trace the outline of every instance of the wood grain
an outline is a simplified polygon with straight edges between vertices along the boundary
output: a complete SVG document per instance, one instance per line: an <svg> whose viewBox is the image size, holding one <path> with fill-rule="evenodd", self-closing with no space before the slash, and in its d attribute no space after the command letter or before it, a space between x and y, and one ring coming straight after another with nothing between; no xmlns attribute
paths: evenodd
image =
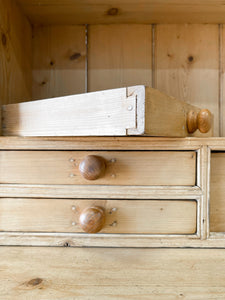
<svg viewBox="0 0 225 300"><path fill-rule="evenodd" d="M33 30L33 95L32 99L39 99L56 97L74 94L83 93L85 92L85 59L86 55L85 36L85 26L35 26Z"/></svg>
<svg viewBox="0 0 225 300"><path fill-rule="evenodd" d="M16 2L12 0L1 0L0 3L0 92L1 104L6 104L29 100L31 99L31 92L32 78L31 74L32 70L32 34L31 27L27 19L23 14Z"/></svg>
<svg viewBox="0 0 225 300"><path fill-rule="evenodd" d="M218 25L173 24L175 25L156 25L156 47L155 66L156 64L155 78L156 88L165 93L176 98L197 106L201 108L206 108L210 110L214 116L214 135L218 137L219 133L219 62Z"/></svg>
<svg viewBox="0 0 225 300"><path fill-rule="evenodd" d="M0 247L1 260L0 265L1 270L0 277L1 282L0 291L0 299L4 300L15 299L76 299L80 300L97 299L105 300L114 299L122 300L126 299L171 300L177 299L206 300L216 299L223 300L225 291L224 282L225 275L224 268L224 249L218 249L114 249L84 248L80 249L64 248L58 248Z"/></svg>
<svg viewBox="0 0 225 300"><path fill-rule="evenodd" d="M152 76L152 36L151 25L122 25L103 25L89 26L89 33L88 42L89 46L88 65L88 91L92 91L117 88L135 85L142 85L151 86Z"/></svg>
<svg viewBox="0 0 225 300"><path fill-rule="evenodd" d="M210 190L211 188L210 195L210 231L213 232L225 232L225 207L224 200L225 188L224 184L225 178L225 152L220 152L222 153L212 153L211 158L211 171Z"/></svg>
<svg viewBox="0 0 225 300"><path fill-rule="evenodd" d="M196 182L196 152L192 151L183 151L179 152L165 151L120 151L116 152L110 151L95 152L79 151L76 152L69 151L0 151L0 183L35 184L67 184L72 185L76 184L93 185L172 185L185 185L194 186ZM100 156L107 162L105 177L93 181L85 180L81 175L79 171L79 164L81 160L89 154Z"/></svg>
<svg viewBox="0 0 225 300"><path fill-rule="evenodd" d="M76 1L72 0L42 0L37 2L36 0L18 0L25 12L29 17L32 23L51 24L92 24L115 23L173 23L225 23L225 9L222 1L218 0L198 0L197 2L194 0L183 0L182 2L178 0L144 0L139 3L136 1L122 0L124 1L107 0L103 1L97 0L93 5L93 1L89 0Z"/></svg>
<svg viewBox="0 0 225 300"><path fill-rule="evenodd" d="M188 201L174 200L170 201L166 200L149 200L145 201L139 200L86 200L50 199L0 198L0 205L1 216L0 221L0 231L11 231L16 232L21 231L30 232L66 232L77 233L86 231L82 223L80 227L80 215L83 214L84 210L90 207L102 207L105 211L105 225L101 224L102 229L100 233L133 233L138 234L192 234L196 233L197 227L196 219L197 215L196 201L186 200Z"/></svg>
<svg viewBox="0 0 225 300"><path fill-rule="evenodd" d="M127 96L127 88L120 88L118 89L96 92L48 99L26 103L14 104L3 106L3 122L2 126L4 135L39 136L74 136L123 135L127 135L127 129L137 129L137 114L136 109L138 105L136 104L137 100L135 95ZM143 98L138 101L143 106L144 100ZM143 128L141 128L139 134L143 134ZM140 116L143 118L143 114Z"/></svg>

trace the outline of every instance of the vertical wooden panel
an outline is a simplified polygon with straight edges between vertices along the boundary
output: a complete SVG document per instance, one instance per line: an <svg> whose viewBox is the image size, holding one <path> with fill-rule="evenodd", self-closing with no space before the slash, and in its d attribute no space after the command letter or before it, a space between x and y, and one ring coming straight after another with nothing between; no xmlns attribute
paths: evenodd
<svg viewBox="0 0 225 300"><path fill-rule="evenodd" d="M0 3L0 100L1 104L5 104L14 103L31 99L32 75L31 77L32 65L32 36L31 27L28 21L14 1L10 0L1 0Z"/></svg>
<svg viewBox="0 0 225 300"><path fill-rule="evenodd" d="M197 24L181 24L177 25L156 25L156 65L155 76L156 88L166 93L179 99L203 108L209 108L214 115L214 135L218 136L219 132L219 44L218 25Z"/></svg>
<svg viewBox="0 0 225 300"><path fill-rule="evenodd" d="M73 94L81 93L85 92L85 58L86 54L85 37L85 26L39 26L34 28L33 37L33 98L36 99L48 98Z"/></svg>
<svg viewBox="0 0 225 300"><path fill-rule="evenodd" d="M223 24L224 25L220 25L220 47L221 45L220 52L221 57L220 55L221 62L220 60L221 72L221 81L220 92L221 98L220 117L221 135L221 136L225 136L225 115L224 117L225 111L225 25Z"/></svg>
<svg viewBox="0 0 225 300"><path fill-rule="evenodd" d="M89 64L88 75L88 90L92 91L123 87L126 86L138 85L138 84L151 86L152 76L151 65L152 67L152 40L151 25L133 25L94 25L89 27L89 55L88 60Z"/></svg>

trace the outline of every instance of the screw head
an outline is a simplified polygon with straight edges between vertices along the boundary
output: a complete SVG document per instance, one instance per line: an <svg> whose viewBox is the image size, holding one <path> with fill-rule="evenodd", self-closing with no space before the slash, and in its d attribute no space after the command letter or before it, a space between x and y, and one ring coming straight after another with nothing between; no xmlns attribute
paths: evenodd
<svg viewBox="0 0 225 300"><path fill-rule="evenodd" d="M76 210L76 206L72 206L72 210Z"/></svg>
<svg viewBox="0 0 225 300"><path fill-rule="evenodd" d="M131 105L130 104L127 108L128 111L132 111L133 110L133 106Z"/></svg>

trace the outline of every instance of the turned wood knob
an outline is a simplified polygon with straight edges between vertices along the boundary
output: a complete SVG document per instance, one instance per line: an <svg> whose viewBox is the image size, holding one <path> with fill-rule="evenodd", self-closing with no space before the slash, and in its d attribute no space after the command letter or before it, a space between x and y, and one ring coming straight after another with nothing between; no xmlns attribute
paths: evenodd
<svg viewBox="0 0 225 300"><path fill-rule="evenodd" d="M89 207L83 210L81 214L80 213L79 222L80 226L85 232L90 233L96 233L100 231L103 227L105 222L105 213L104 208L97 206L92 206L94 207Z"/></svg>
<svg viewBox="0 0 225 300"><path fill-rule="evenodd" d="M189 133L194 133L198 128L201 133L207 133L211 128L212 117L211 112L207 109L203 109L199 112L197 112L192 110L188 112L187 119L187 128Z"/></svg>
<svg viewBox="0 0 225 300"><path fill-rule="evenodd" d="M90 180L95 180L99 178L104 174L106 166L105 161L102 157L97 156L93 155L88 155L80 162L79 169L81 174L85 179Z"/></svg>

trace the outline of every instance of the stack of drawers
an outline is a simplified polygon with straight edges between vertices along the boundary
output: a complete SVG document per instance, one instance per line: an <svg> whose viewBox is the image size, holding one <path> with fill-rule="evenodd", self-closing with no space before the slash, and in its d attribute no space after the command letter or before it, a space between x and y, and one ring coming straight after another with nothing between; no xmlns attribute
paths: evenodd
<svg viewBox="0 0 225 300"><path fill-rule="evenodd" d="M208 154L206 145L202 145L202 139L172 139L140 137L130 138L1 138L0 165L0 205L1 211L0 226L1 230L0 239L2 245L89 246L130 247L156 247L199 246L207 236L207 172L208 168L207 161ZM86 160L91 155L104 162L105 170L98 178L90 180L88 172L93 172L91 162ZM93 208L100 209L104 216L97 233L90 233L100 220L93 215ZM86 213L90 209L92 214L85 217L91 219L87 230L81 225L81 215ZM86 178L79 167L82 161L86 164Z"/></svg>

